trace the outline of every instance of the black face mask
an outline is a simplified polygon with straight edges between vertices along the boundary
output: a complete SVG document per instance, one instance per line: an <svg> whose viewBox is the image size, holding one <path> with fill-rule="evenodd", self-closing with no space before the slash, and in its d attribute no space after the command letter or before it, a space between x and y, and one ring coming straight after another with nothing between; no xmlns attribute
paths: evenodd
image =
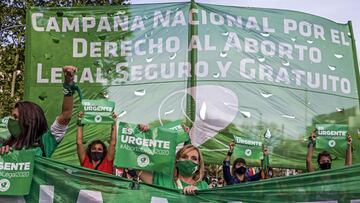
<svg viewBox="0 0 360 203"><path fill-rule="evenodd" d="M331 163L321 163L323 164L319 164L321 170L324 170L331 169Z"/></svg>
<svg viewBox="0 0 360 203"><path fill-rule="evenodd" d="M137 175L135 170L128 170L128 172L127 172L131 177L135 177Z"/></svg>
<svg viewBox="0 0 360 203"><path fill-rule="evenodd" d="M239 174L240 175L245 174L247 169L245 168L247 167L242 166L240 167L236 169L235 168L235 173Z"/></svg>
<svg viewBox="0 0 360 203"><path fill-rule="evenodd" d="M105 153L101 152L98 152L94 151L96 152L91 152L90 155L91 156L91 160L98 161L102 159L103 158L103 154Z"/></svg>

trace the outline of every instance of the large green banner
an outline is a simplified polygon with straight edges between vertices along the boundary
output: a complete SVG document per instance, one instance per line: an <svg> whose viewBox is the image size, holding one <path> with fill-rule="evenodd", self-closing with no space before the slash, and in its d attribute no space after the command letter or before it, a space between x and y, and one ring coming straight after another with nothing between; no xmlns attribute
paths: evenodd
<svg viewBox="0 0 360 203"><path fill-rule="evenodd" d="M275 167L290 167L304 169L308 137L317 124L346 124L354 137L360 125L359 94L359 73L355 59L354 38L350 24L340 24L321 17L299 12L273 9L245 8L185 2L184 3L150 4L103 7L59 8L31 8L27 13L25 99L37 102L45 111L50 124L61 110L61 67L70 64L78 67L76 80L81 88L85 99L110 99L116 102L116 111L121 121L129 123L147 123L153 126L160 126L172 121L180 120L191 127L190 136L192 143L202 149L206 163L222 163L234 134L249 139L266 139L262 136L268 131L271 136L266 142L271 143L271 165ZM70 163L78 163L75 151L75 122L72 122L66 136L54 154L54 159ZM86 139L106 139L108 128L97 126L88 130ZM345 151L341 149L330 149L335 159L333 165L338 168L344 164ZM359 146L359 139L353 139L354 154ZM248 158L247 163L258 166L258 160ZM360 156L353 156L353 163L360 163ZM75 108L80 104L77 97ZM78 112L74 111L74 119Z"/></svg>
<svg viewBox="0 0 360 203"><path fill-rule="evenodd" d="M360 165L356 165L348 167L293 176L276 178L220 188L201 190L195 195L183 195L180 190L175 190L157 186L140 183L140 187L136 190L130 189L131 181L104 173L54 161L49 159L37 158L35 160L34 178L29 195L11 199L6 197L0 196L0 202L25 202L29 203L48 202L79 202L77 203L88 202L106 203L115 202L126 202L157 203L162 202L166 203L185 202L241 202L245 203L268 202L329 202L354 203L360 201L359 181Z"/></svg>

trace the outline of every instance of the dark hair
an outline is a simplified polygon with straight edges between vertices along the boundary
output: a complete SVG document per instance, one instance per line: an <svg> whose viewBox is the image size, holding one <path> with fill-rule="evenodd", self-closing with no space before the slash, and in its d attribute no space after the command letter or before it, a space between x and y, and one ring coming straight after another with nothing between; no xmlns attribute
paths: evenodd
<svg viewBox="0 0 360 203"><path fill-rule="evenodd" d="M241 158L239 158L235 159L235 161L233 163L232 171L234 175L235 167L238 163L244 163L242 164L246 165L246 163L245 159Z"/></svg>
<svg viewBox="0 0 360 203"><path fill-rule="evenodd" d="M320 164L320 161L321 157L326 156L324 157L329 157L332 162L332 158L329 152L325 151L322 151L322 152L318 154L317 161L318 164Z"/></svg>
<svg viewBox="0 0 360 203"><path fill-rule="evenodd" d="M28 148L35 147L41 147L43 151L42 135L48 130L47 122L43 111L40 106L32 102L28 101L20 101L15 104L15 110L17 107L19 115L18 119L21 131L20 135L16 138L12 136L3 144L12 146L16 149Z"/></svg>
<svg viewBox="0 0 360 203"><path fill-rule="evenodd" d="M95 140L93 141L87 146L86 153L91 163L92 160L91 155L91 148L97 144L101 144L103 148L103 152L104 154L102 160L106 157L107 153L107 148L105 144L100 140Z"/></svg>

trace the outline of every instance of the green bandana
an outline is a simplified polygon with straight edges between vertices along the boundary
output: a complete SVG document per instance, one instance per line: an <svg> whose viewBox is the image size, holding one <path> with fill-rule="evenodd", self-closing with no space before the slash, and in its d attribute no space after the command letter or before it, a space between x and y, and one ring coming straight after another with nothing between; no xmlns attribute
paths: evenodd
<svg viewBox="0 0 360 203"><path fill-rule="evenodd" d="M184 177L189 177L193 175L198 169L198 164L195 163L190 160L179 160L178 162L177 160L176 166L178 170L180 175Z"/></svg>
<svg viewBox="0 0 360 203"><path fill-rule="evenodd" d="M12 119L14 118L9 118L8 123L8 129L11 135L15 137L16 138L20 135L21 131L20 125L18 120Z"/></svg>

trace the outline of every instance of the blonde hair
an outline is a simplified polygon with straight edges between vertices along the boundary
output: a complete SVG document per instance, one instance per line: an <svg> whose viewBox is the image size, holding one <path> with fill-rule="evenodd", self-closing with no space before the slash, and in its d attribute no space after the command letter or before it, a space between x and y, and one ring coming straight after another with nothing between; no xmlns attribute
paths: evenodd
<svg viewBox="0 0 360 203"><path fill-rule="evenodd" d="M184 146L177 152L176 157L176 161L180 159L182 156L183 155L192 150L196 150L198 152L199 156L199 165L198 169L194 174L192 178L196 183L202 180L204 176L204 164L203 157L199 149L196 147L190 144ZM178 171L176 170L174 174L174 179L177 180L178 178Z"/></svg>

